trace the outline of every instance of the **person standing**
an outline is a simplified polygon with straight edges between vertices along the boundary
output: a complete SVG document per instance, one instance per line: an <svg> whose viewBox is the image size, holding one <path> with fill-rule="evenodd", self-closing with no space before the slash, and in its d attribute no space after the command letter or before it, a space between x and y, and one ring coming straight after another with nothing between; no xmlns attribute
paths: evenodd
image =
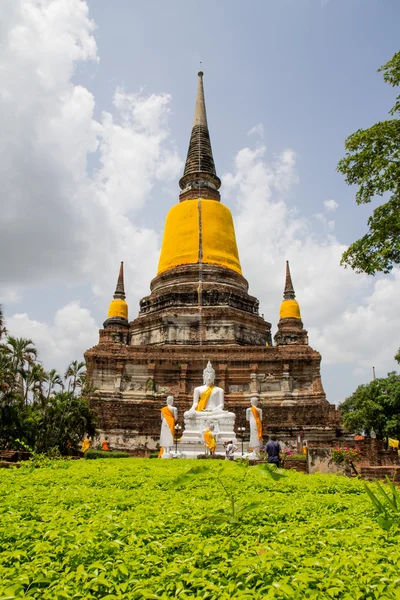
<svg viewBox="0 0 400 600"><path fill-rule="evenodd" d="M275 464L279 469L280 463L280 456L281 448L279 443L277 440L275 435L272 435L270 441L266 445L265 450L268 456L268 464Z"/></svg>

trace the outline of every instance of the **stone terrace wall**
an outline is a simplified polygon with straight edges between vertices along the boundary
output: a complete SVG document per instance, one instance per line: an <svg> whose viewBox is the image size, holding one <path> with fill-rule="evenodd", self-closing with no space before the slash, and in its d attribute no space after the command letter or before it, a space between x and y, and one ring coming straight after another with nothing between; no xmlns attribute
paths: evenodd
<svg viewBox="0 0 400 600"><path fill-rule="evenodd" d="M363 479L372 480L385 480L386 476L396 484L400 484L400 465L393 465L391 466L365 466L360 468L360 474Z"/></svg>
<svg viewBox="0 0 400 600"><path fill-rule="evenodd" d="M337 443L332 447L350 447L348 448L358 447L360 450L361 457L357 464L360 466L367 466L371 465L382 466L399 465L400 462L399 456L396 449L391 449L385 450L383 441L369 438L359 441L355 441L352 439L348 439L348 434L345 440L338 439ZM310 451L313 448L332 448L331 444L327 443L309 442L308 445Z"/></svg>

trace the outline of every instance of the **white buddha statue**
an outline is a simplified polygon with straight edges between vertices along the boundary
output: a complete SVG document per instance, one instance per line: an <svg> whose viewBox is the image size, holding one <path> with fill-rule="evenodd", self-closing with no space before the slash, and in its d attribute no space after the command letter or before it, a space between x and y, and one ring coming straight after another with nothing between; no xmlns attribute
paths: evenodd
<svg viewBox="0 0 400 600"><path fill-rule="evenodd" d="M195 388L193 395L193 404L190 410L184 413L184 417L190 417L197 416L196 413L211 413L216 416L220 413L231 414L224 410L224 389L214 385L215 377L215 372L209 360L207 366L203 372L203 385Z"/></svg>
<svg viewBox="0 0 400 600"><path fill-rule="evenodd" d="M178 413L177 408L173 406L174 400L174 396L167 396L167 405L161 409L161 417L160 448L159 457L168 458L170 457L174 442L175 429Z"/></svg>
<svg viewBox="0 0 400 600"><path fill-rule="evenodd" d="M203 372L203 385L196 387L193 393L193 403L191 408L184 413L184 425L185 425L180 447L184 455L189 458L204 454L204 442L211 453L211 448L207 443L204 436L215 438L215 445L221 444L225 441L230 440L236 440L234 430L235 414L224 409L224 390L214 384L215 380L215 372L209 360L207 366Z"/></svg>
<svg viewBox="0 0 400 600"><path fill-rule="evenodd" d="M262 434L262 409L258 408L258 398L254 395L250 400L251 406L246 409L246 419L249 423L250 427L250 435L249 450L254 453L260 451L262 447L263 443Z"/></svg>

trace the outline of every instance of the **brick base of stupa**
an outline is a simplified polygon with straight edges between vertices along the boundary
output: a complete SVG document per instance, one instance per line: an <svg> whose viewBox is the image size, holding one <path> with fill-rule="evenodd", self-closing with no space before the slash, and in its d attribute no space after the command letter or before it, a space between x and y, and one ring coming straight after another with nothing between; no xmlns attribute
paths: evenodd
<svg viewBox="0 0 400 600"><path fill-rule="evenodd" d="M92 404L98 415L99 438L107 437L114 449L155 450L158 446L161 422L160 409L165 405L167 395L173 395L178 412L178 421L183 427L183 413L192 406L193 389L202 383L202 373L209 359L216 372L216 384L225 390L225 409L236 414L235 431L239 427L248 427L244 413L250 405L250 397L257 394L263 413L263 438L275 433L281 441L292 446L301 445L304 441L334 443L343 435L340 412L326 400L320 377L320 354L307 345L266 346L232 346L228 345L198 346L167 345L159 346L133 346L107 341L108 336L101 336L101 343L85 353L88 373L92 385L97 389L92 398Z"/></svg>

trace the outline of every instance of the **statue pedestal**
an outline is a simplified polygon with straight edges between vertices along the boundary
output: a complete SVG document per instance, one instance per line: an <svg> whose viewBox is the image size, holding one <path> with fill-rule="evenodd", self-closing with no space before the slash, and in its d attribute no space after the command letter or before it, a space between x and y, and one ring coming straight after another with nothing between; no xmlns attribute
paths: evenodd
<svg viewBox="0 0 400 600"><path fill-rule="evenodd" d="M227 411L221 411L215 412L207 410L193 414L185 413L184 418L184 431L178 446L183 458L197 458L197 456L209 453L208 449L204 442L203 433L207 428L213 429L217 444L215 454L225 453L223 442L232 440L236 444L236 437L234 432L235 418L235 414Z"/></svg>

